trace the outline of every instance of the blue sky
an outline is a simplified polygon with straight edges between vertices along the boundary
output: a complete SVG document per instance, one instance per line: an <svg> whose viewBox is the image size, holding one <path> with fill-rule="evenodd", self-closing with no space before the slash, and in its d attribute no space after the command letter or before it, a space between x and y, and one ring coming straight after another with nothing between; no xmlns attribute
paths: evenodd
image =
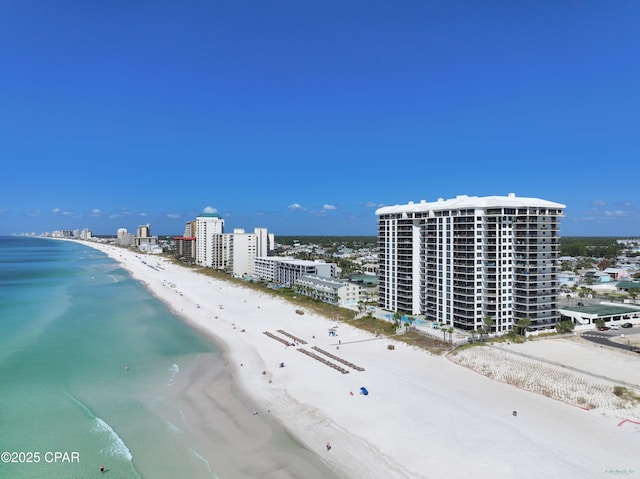
<svg viewBox="0 0 640 479"><path fill-rule="evenodd" d="M133 232L138 225L150 223L152 234L182 234L184 224L209 206L225 218L225 229L265 227L277 235L376 235L376 207L466 195L516 195L541 198L567 204L561 230L563 236L640 236L640 1L547 1L275 1L126 1L90 2L6 0L0 6L0 234L88 228L96 234L113 234L122 226Z"/></svg>

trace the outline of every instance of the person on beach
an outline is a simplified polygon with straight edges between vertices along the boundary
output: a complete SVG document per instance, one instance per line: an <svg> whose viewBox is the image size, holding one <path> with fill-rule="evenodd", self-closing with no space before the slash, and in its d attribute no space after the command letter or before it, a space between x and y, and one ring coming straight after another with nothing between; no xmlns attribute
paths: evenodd
<svg viewBox="0 0 640 479"><path fill-rule="evenodd" d="M329 451L330 451L332 446L331 446L330 442L327 442L326 445L326 450Z"/></svg>

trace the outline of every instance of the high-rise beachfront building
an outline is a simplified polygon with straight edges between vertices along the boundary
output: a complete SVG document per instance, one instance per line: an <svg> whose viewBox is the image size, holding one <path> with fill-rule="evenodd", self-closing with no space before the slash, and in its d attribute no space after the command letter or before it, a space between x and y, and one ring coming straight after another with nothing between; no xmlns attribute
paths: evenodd
<svg viewBox="0 0 640 479"><path fill-rule="evenodd" d="M242 228L234 229L233 233L224 233L224 220L216 213L202 213L195 220L196 263L203 266L227 271L238 277L254 277L254 261L257 256L268 256L273 254L275 239L273 234L269 233L266 228L255 228L253 233L248 233Z"/></svg>
<svg viewBox="0 0 640 479"><path fill-rule="evenodd" d="M216 213L201 213L196 219L196 263L202 266L210 267L218 269L224 268L226 264L223 243L223 238L224 220Z"/></svg>
<svg viewBox="0 0 640 479"><path fill-rule="evenodd" d="M137 234L135 235L139 238L146 238L151 237L150 228L150 224L145 224L147 225L139 225L137 229Z"/></svg>
<svg viewBox="0 0 640 479"><path fill-rule="evenodd" d="M186 222L185 228L183 236L174 237L176 257L185 262L191 263L196 261L196 220Z"/></svg>
<svg viewBox="0 0 640 479"><path fill-rule="evenodd" d="M257 257L264 256L272 256L274 249L274 235L268 233L267 228L255 228L253 233L247 233L243 228L237 228L229 237L228 245L229 251L229 260L227 268L235 277L255 277L255 261Z"/></svg>
<svg viewBox="0 0 640 479"><path fill-rule="evenodd" d="M135 242L135 246L139 248L144 245L157 245L157 237L151 236L150 223L145 225L140 225L137 229L136 236L134 242Z"/></svg>
<svg viewBox="0 0 640 479"><path fill-rule="evenodd" d="M116 244L126 247L131 246L135 244L135 236L128 232L126 228L118 228L117 233Z"/></svg>
<svg viewBox="0 0 640 479"><path fill-rule="evenodd" d="M258 227L253 229L256 236L256 257L269 256L273 255L275 248L275 235L268 232L267 228L263 227Z"/></svg>
<svg viewBox="0 0 640 479"><path fill-rule="evenodd" d="M553 328L559 320L558 305L559 285L558 281L559 223L566 205L535 198L520 198L512 193L507 196L472 197L464 195L451 199L383 207L377 210L379 259L379 307L390 311L418 315L459 329L472 330L491 325L493 330L499 333L508 331L521 320L529 320L529 330L536 331Z"/></svg>
<svg viewBox="0 0 640 479"><path fill-rule="evenodd" d="M196 234L196 229L197 229L195 220L191 220L191 221L186 222L183 236L186 237L191 237L195 238Z"/></svg>

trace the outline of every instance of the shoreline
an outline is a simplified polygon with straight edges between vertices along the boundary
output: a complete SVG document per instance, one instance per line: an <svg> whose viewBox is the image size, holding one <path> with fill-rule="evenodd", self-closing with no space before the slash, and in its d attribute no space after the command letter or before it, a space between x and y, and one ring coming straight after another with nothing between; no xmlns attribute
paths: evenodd
<svg viewBox="0 0 640 479"><path fill-rule="evenodd" d="M631 446L637 427L615 427L617 423L596 411L586 411L492 380L449 361L387 338L380 338L342 323L337 326L338 337L330 337L327 332L336 323L307 311L301 316L296 314L294 304L191 271L162 258L90 242L86 244L107 254L139 281L176 316L221 347L232 381L230 385L260 408L259 414L269 414L278 424L341 477L362 478L457 477L472 471L477 479L517 475L523 478L542 477L550 472L567 477L604 476L607 468L639 469ZM317 352L316 347L365 370L357 371ZM344 374L307 354L299 354L303 349L349 372ZM288 334L300 339L298 346L284 346ZM562 455L549 444L563 444ZM367 397L358 393L363 386L371 392ZM595 452L586 460L581 455L590 450ZM486 451L479 444L494 444ZM394 351L387 350L387 344L395 344ZM332 444L330 452L324 448L327 442Z"/></svg>
<svg viewBox="0 0 640 479"><path fill-rule="evenodd" d="M199 358L205 365L191 365L177 375L172 386L172 402L180 405L181 417L175 417L171 425L178 428L186 438L185 443L194 454L209 465L212 477L234 477L250 479L257 477L266 477L294 479L335 479L339 477L322 458L316 455L304 444L296 439L276 418L269 414L256 414L255 399L234 380L234 368L228 353L228 345L222 337L217 335L177 307L164 290L170 283L162 282L162 288L145 276L149 268L130 267L139 261L140 254L110 246L100 245L96 249L106 254L146 289L151 296L165 307L170 314L208 341L219 351L215 356ZM184 269L190 275L196 272Z"/></svg>

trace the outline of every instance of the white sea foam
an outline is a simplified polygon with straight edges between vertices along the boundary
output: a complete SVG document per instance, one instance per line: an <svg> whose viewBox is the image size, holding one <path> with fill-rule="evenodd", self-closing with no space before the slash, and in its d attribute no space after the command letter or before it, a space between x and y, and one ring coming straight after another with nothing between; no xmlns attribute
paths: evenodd
<svg viewBox="0 0 640 479"><path fill-rule="evenodd" d="M136 477L140 477L137 471L133 465L133 455L123 440L108 423L100 418L84 403L67 391L68 397L85 412L86 415L93 419L93 425L91 431L93 433L106 435L111 443L100 452L115 457L120 457L124 458L130 462L134 473Z"/></svg>
<svg viewBox="0 0 640 479"><path fill-rule="evenodd" d="M179 372L179 367L175 362L168 370L171 374L168 385L172 385L173 381L175 377Z"/></svg>
<svg viewBox="0 0 640 479"><path fill-rule="evenodd" d="M128 448L122 439L114 430L110 425L100 418L96 416L94 427L92 428L92 432L103 433L107 434L110 439L110 445L102 450L104 453L112 456L123 457L132 462L133 456Z"/></svg>
<svg viewBox="0 0 640 479"><path fill-rule="evenodd" d="M67 391L67 394L70 399L84 411L87 415L93 419L97 417L89 407L77 398Z"/></svg>
<svg viewBox="0 0 640 479"><path fill-rule="evenodd" d="M186 446L192 455L205 463L207 467L208 472L210 473L211 477L215 479L219 479L219 478L211 469L209 462L195 450L187 446Z"/></svg>
<svg viewBox="0 0 640 479"><path fill-rule="evenodd" d="M182 430L170 421L166 421L167 427L168 430L173 433L182 434Z"/></svg>
<svg viewBox="0 0 640 479"><path fill-rule="evenodd" d="M68 392L68 397L84 411L87 415L93 419L94 424L90 432L99 433L103 433L109 436L110 444L107 448L103 449L104 452L112 456L118 456L123 457L131 461L134 457L122 439L108 423L96 416L94 412L85 404L77 398Z"/></svg>

